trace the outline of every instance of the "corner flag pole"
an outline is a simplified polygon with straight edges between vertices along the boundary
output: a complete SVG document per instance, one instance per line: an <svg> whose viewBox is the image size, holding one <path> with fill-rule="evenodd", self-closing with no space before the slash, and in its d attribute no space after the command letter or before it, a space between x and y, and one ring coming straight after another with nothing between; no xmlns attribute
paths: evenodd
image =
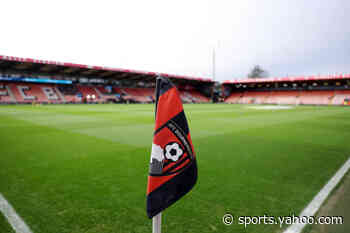
<svg viewBox="0 0 350 233"><path fill-rule="evenodd" d="M160 213L152 218L153 224L153 228L152 233L161 233L161 220L162 218L161 213L162 215L161 211Z"/></svg>
<svg viewBox="0 0 350 233"><path fill-rule="evenodd" d="M152 220L152 233L161 233L161 223L162 215L161 211L160 213L153 217ZM156 100L158 100L160 95L160 84L161 80L159 79L157 79L156 82L156 87L159 87L157 88L156 89ZM158 106L158 101L156 101L155 112L155 116L157 113Z"/></svg>

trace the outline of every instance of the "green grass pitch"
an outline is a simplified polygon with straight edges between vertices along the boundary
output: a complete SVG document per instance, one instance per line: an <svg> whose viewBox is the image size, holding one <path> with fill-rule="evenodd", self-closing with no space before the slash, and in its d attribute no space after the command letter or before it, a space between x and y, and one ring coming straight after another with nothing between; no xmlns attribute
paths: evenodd
<svg viewBox="0 0 350 233"><path fill-rule="evenodd" d="M35 233L103 233L107 232L134 233L145 233L152 231L152 221L147 218L145 210L147 177L154 122L154 105L53 105L49 106L0 106L0 191ZM163 213L163 233L256 232L279 232L279 225L249 225L245 230L243 225L235 224L226 227L222 222L222 216L229 211L237 217L255 215L283 216L300 212L350 155L350 107L329 107L299 106L292 109L276 110L264 110L250 109L245 105L203 105L184 105L197 157L199 174L198 183L191 192ZM0 215L0 233L12 232L6 220Z"/></svg>

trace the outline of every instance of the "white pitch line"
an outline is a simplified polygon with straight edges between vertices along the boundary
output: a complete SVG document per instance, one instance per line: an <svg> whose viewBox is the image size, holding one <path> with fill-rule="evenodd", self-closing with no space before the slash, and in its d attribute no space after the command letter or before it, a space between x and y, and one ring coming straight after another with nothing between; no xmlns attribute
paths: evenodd
<svg viewBox="0 0 350 233"><path fill-rule="evenodd" d="M330 193L336 186L349 169L350 167L350 157L344 164L328 182L313 199L302 212L301 211L300 217L307 216L314 216L319 209ZM284 233L300 233L307 224L308 223L294 223L285 230Z"/></svg>
<svg viewBox="0 0 350 233"><path fill-rule="evenodd" d="M30 229L22 219L16 212L12 206L10 204L3 196L0 192L0 212L2 212L16 233L32 233L32 231Z"/></svg>

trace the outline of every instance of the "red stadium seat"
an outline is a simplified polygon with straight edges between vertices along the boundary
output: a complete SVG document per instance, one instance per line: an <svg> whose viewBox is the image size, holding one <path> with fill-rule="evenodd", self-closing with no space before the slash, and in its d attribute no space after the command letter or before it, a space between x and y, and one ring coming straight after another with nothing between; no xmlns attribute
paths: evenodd
<svg viewBox="0 0 350 233"><path fill-rule="evenodd" d="M339 105L344 103L344 99L350 98L350 91L325 91L272 91L266 92L250 91L246 91L243 93L239 92L235 92L230 95L225 101L227 103L256 104L303 104L324 105L328 105L335 104Z"/></svg>
<svg viewBox="0 0 350 233"><path fill-rule="evenodd" d="M331 102L332 102L333 105L342 105L344 104L344 100L346 99L350 99L350 90L338 90L340 91L335 91L334 96Z"/></svg>
<svg viewBox="0 0 350 233"><path fill-rule="evenodd" d="M78 90L82 95L83 100L86 100L88 102L97 102L101 101L101 97L97 92L95 89L95 87L89 86L77 85ZM93 96L96 98L87 98L90 97Z"/></svg>
<svg viewBox="0 0 350 233"><path fill-rule="evenodd" d="M299 95L299 91L272 91L268 99L267 103L276 104L297 104L297 100Z"/></svg>
<svg viewBox="0 0 350 233"><path fill-rule="evenodd" d="M244 93L239 92L235 92L233 93L228 97L225 99L225 102L228 103L238 103L239 101L239 100L243 94Z"/></svg>
<svg viewBox="0 0 350 233"><path fill-rule="evenodd" d="M114 88L114 91L117 93L121 94L123 97L123 99L132 101L136 102L145 103L149 103L153 102L154 96L154 89L152 88Z"/></svg>
<svg viewBox="0 0 350 233"><path fill-rule="evenodd" d="M209 102L210 100L210 99L206 97L199 92L195 90L180 90L180 95L183 102L188 103L202 103Z"/></svg>
<svg viewBox="0 0 350 233"><path fill-rule="evenodd" d="M304 104L321 105L328 105L332 104L332 99L334 96L334 91L302 91L300 94L300 104Z"/></svg>

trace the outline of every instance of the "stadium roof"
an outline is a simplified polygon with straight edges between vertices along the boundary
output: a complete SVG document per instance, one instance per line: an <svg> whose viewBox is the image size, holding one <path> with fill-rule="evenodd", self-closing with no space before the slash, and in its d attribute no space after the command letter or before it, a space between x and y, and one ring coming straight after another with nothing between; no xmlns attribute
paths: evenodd
<svg viewBox="0 0 350 233"><path fill-rule="evenodd" d="M107 67L101 66L94 66L62 62L51 61L45 60L41 60L29 58L23 58L10 56L0 55L0 68L11 68L15 70L22 71L26 70L36 72L42 72L54 75L58 73L63 75L78 76L83 76L89 78L112 78L118 80L154 80L156 76L160 75L164 77L173 78L171 79L187 80L203 82L213 82L213 80L208 78L186 76L162 73L142 71L130 69L114 68Z"/></svg>
<svg viewBox="0 0 350 233"><path fill-rule="evenodd" d="M222 83L225 84L235 84L256 83L261 83L282 82L289 82L310 81L331 80L337 80L350 79L350 74L339 74L335 75L329 75L323 76L319 75L315 76L300 76L292 77L272 78L263 78L247 79L243 79L227 80Z"/></svg>

